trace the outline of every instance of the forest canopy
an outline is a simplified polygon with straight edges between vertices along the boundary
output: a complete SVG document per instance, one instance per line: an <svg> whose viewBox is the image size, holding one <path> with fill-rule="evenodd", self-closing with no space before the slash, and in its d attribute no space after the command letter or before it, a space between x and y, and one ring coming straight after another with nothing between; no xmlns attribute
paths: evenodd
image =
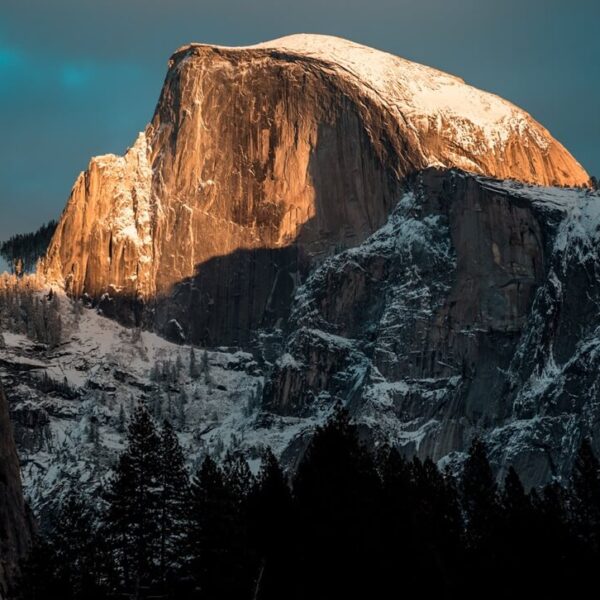
<svg viewBox="0 0 600 600"><path fill-rule="evenodd" d="M34 270L37 260L44 255L48 247L57 225L56 220L51 220L34 232L15 235L5 241L0 243L0 254L7 262L12 272L20 275L25 272L30 272Z"/></svg>

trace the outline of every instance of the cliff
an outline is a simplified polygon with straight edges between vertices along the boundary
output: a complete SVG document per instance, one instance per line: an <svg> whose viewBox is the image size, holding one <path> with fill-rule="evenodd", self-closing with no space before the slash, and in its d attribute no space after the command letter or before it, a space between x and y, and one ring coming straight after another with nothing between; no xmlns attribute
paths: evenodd
<svg viewBox="0 0 600 600"><path fill-rule="evenodd" d="M191 44L174 53L152 122L122 158L111 155L94 158L76 182L42 267L48 279L63 284L70 294L91 297L107 314L155 328L168 336L209 345L248 343L257 329L285 324L295 290L314 265L340 250L359 244L382 225L403 193L407 177L427 167L452 168L543 185L586 185L589 178L580 165L546 130L523 111L496 96L475 89L456 77L347 41L325 36L297 35L243 49Z"/></svg>
<svg viewBox="0 0 600 600"><path fill-rule="evenodd" d="M315 414L338 400L348 406L369 440L394 444L409 456L415 454L448 464L459 460L475 435L484 438L501 477L512 464L528 485L540 485L554 478L567 478L578 446L585 435L598 444L598 315L596 307L600 298L598 236L600 197L594 191L533 187L472 176L456 171L426 170L415 177L385 225L362 244L333 256L314 270L295 296L285 348L270 376L264 395L264 410L286 417ZM292 460L298 450L291 448L288 455Z"/></svg>
<svg viewBox="0 0 600 600"><path fill-rule="evenodd" d="M567 480L582 437L589 437L599 453L600 347L600 199L597 191L535 186L471 175L457 170L428 169L408 178L405 189L383 225L362 242L315 264L292 292L290 317L282 328L260 328L251 352L220 348L206 351L170 342L152 332L132 330L61 298L64 342L50 353L22 334L6 336L6 348L0 348L0 372L11 389L11 409L19 451L24 460L24 478L28 496L39 514L49 514L49 500L60 498L74 482L96 496L122 444L122 415L132 411L132 398L146 401L158 419L169 418L176 427L192 469L207 452L220 457L232 446L254 458L268 445L292 467L311 434L327 417L337 401L347 406L366 440L391 444L407 455L431 456L441 465L458 469L475 434L484 440L499 479L514 465L526 486ZM99 437L89 436L92 417Z"/></svg>

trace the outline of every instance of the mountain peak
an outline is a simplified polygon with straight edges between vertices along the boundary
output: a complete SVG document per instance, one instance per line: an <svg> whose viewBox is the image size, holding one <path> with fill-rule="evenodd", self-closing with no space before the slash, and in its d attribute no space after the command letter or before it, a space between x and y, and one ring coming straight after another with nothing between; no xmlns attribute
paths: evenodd
<svg viewBox="0 0 600 600"><path fill-rule="evenodd" d="M44 268L49 279L63 284L75 297L85 294L104 304L103 311L123 317L123 311L165 333L176 321L189 340L210 345L245 344L257 328L286 322L295 288L312 266L345 248L357 246L383 225L405 191L407 179L426 168L459 169L486 176L543 185L585 186L589 175L547 131L523 111L503 99L473 88L454 76L340 38L300 34L249 47L231 48L194 44L183 47L173 55L153 120L123 158L110 155L91 160L88 170L78 178L47 255Z"/></svg>
<svg viewBox="0 0 600 600"><path fill-rule="evenodd" d="M454 167L485 175L521 180L528 183L547 185L587 185L590 177L583 168L551 135L546 129L523 110L503 98L470 85L460 78L421 64L335 36L300 33L249 46L233 47L190 44L179 49L175 55L185 54L196 48L212 48L231 53L269 52L272 56L281 53L318 62L334 76L354 86L393 114L400 128L405 126L417 133L423 166ZM540 164L527 164L515 149L519 143L540 150ZM491 153L497 155L501 164L490 164L486 156Z"/></svg>

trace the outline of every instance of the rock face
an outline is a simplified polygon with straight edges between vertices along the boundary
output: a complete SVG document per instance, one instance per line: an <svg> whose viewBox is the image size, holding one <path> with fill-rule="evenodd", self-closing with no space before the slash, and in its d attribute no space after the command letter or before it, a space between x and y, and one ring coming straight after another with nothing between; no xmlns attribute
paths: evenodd
<svg viewBox="0 0 600 600"><path fill-rule="evenodd" d="M19 461L16 451L8 409L7 401L0 383L0 598L6 598L9 584L14 581L19 559L23 557L29 548L31 537L31 521L25 505L21 484Z"/></svg>
<svg viewBox="0 0 600 600"><path fill-rule="evenodd" d="M530 486L566 477L583 434L592 437L600 450L599 419L600 196L587 187L588 175L558 142L527 114L498 97L476 90L456 77L336 38L300 35L244 49L192 44L174 53L153 121L123 157L98 156L78 179L42 267L48 281L61 283L73 297L87 296L107 315L146 326L175 341L213 347L230 345L250 350L243 378L222 367L221 382L206 379L208 402L198 397L194 382L178 382L184 397L195 394L181 426L193 457L201 444L217 450L234 439L252 452L267 442L293 463L310 431L325 418L335 400L347 405L369 440L391 442L407 454L430 456L443 464L459 463L474 434L485 438L500 477L511 463ZM113 345L83 371L93 374L83 383L78 371L72 378L89 411L100 410L99 421L110 441L117 408L134 395L160 394L155 382L143 380L151 369L149 351L138 341ZM20 444L38 463L51 464L64 420L84 424L89 416L62 399L35 413L26 392L14 412ZM54 359L56 373L68 372L68 353L80 354L74 337L69 350ZM109 357L123 352L122 360L103 384L92 379L109 368ZM221 363L237 365L236 351L219 350ZM154 359L160 361L167 350L156 337ZM94 395L99 389L112 395L100 408ZM135 366L136 353L147 358ZM210 428L198 429L209 418Z"/></svg>
<svg viewBox="0 0 600 600"><path fill-rule="evenodd" d="M314 271L295 297L285 355L278 361L265 391L265 409L281 415L308 415L337 400L348 405L370 439L392 443L405 452L447 463L459 459L476 434L485 438L499 473L512 463L529 486L568 476L575 453L584 435L594 440L600 450L597 421L599 395L597 302L600 298L598 239L600 220L600 196L595 192L528 187L450 172L428 170L417 176L385 226L362 244L330 258Z"/></svg>
<svg viewBox="0 0 600 600"><path fill-rule="evenodd" d="M228 48L191 44L174 53L153 120L123 157L109 156L93 158L87 171L78 177L43 266L47 278L63 283L70 294L91 296L107 314L149 325L169 336L209 345L249 343L256 329L285 325L295 290L313 266L342 249L358 245L382 225L404 191L406 178L426 167L457 168L499 178L509 178L542 185L586 185L589 177L571 155L527 114L502 99L480 91L447 74L337 38L298 35L248 48ZM524 292L511 284L503 293L523 296Z"/></svg>

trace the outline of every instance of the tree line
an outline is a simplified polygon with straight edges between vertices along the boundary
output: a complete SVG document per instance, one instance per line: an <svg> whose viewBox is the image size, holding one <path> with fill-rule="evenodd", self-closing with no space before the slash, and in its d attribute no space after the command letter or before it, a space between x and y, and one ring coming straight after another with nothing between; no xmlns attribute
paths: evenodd
<svg viewBox="0 0 600 600"><path fill-rule="evenodd" d="M34 232L15 235L5 241L0 243L0 254L7 262L13 273L20 276L24 273L33 271L39 258L44 256L57 226L56 220L51 220Z"/></svg>
<svg viewBox="0 0 600 600"><path fill-rule="evenodd" d="M430 460L406 459L391 447L372 452L360 442L358 431L345 410L338 408L327 423L315 431L291 479L270 450L265 450L259 472L255 476L241 453L228 453L220 465L208 455L192 478L188 475L178 438L167 420L158 428L148 410L140 403L129 421L126 447L97 503L72 492L64 501L47 533L40 536L23 566L17 597L23 599L56 598L71 599L142 598L281 600L399 598L413 596L455 598L572 595L594 583L600 548L600 466L587 439L582 442L569 486L552 483L542 489L527 492L512 467L501 487L495 480L482 441L474 440L459 477L442 471Z"/></svg>
<svg viewBox="0 0 600 600"><path fill-rule="evenodd" d="M47 293L42 293L37 276L31 276L17 277L13 275L1 274L0 279L0 339L2 330L23 334L32 340L47 345L50 350L56 347L61 343L63 332L63 324L61 312L61 303L58 295L50 289ZM82 309L81 305L77 300L71 303L72 313L79 315Z"/></svg>

